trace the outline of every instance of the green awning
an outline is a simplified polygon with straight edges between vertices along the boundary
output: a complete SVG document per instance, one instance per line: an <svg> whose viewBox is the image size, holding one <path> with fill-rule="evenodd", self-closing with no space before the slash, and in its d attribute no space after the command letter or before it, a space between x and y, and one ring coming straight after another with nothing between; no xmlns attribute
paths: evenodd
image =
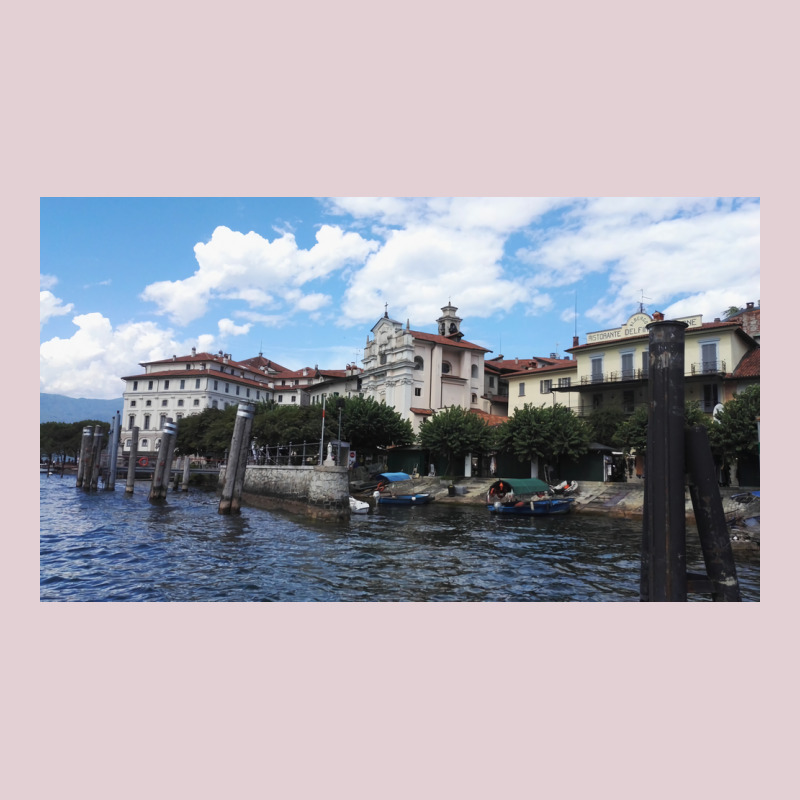
<svg viewBox="0 0 800 800"><path fill-rule="evenodd" d="M515 495L525 495L549 491L549 485L545 482L537 478L527 478L529 479L518 478L508 479L502 478L494 482L490 488L496 488L502 481L508 492L508 486L512 489Z"/></svg>

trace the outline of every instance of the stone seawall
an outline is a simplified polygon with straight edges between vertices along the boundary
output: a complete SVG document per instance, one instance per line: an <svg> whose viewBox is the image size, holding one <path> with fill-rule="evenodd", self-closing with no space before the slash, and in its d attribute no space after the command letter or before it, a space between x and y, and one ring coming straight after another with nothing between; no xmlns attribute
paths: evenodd
<svg viewBox="0 0 800 800"><path fill-rule="evenodd" d="M326 466L265 466L247 465L242 492L242 501L250 505L308 515L315 518L346 519L350 517L348 471L346 467ZM219 488L224 485L225 467L221 467L219 478Z"/></svg>

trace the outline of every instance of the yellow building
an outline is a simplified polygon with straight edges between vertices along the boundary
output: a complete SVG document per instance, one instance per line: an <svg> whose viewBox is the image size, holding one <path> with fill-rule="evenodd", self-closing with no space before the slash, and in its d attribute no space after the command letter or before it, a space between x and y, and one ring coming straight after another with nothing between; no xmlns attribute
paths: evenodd
<svg viewBox="0 0 800 800"><path fill-rule="evenodd" d="M654 321L663 320L663 315L656 311L653 316L640 312L631 316L621 327L587 333L586 343L581 345L576 336L572 348L568 349L575 361L575 379L569 387L552 386L552 392L564 392L565 402L583 417L600 408L617 408L627 414L632 413L636 406L647 403L647 384L649 364L649 335L646 326ZM753 315L744 320L743 315L704 323L701 315L678 319L686 323L684 357L685 401L697 401L704 412L711 414L717 404L726 402L745 386L759 380L759 344L752 332L746 332L742 322L752 321ZM749 304L748 310L760 312Z"/></svg>
<svg viewBox="0 0 800 800"><path fill-rule="evenodd" d="M580 393L571 389L576 384L577 372L577 362L570 359L559 359L550 364L539 366L532 365L522 370L509 373L504 376L508 384L508 413L511 417L517 409L527 405L544 407L556 404L565 405L578 411L580 403Z"/></svg>

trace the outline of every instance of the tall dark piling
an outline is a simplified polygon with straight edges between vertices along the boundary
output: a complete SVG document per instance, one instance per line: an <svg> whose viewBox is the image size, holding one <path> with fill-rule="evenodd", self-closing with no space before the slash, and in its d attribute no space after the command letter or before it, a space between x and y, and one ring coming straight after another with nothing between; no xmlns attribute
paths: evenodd
<svg viewBox="0 0 800 800"><path fill-rule="evenodd" d="M166 496L162 492L169 448L168 445L169 437L173 434L174 424L171 418L167 418L163 428L161 445L158 452L153 474L150 491L148 499L152 502L156 502L161 500ZM168 469L167 471L167 481L168 479Z"/></svg>
<svg viewBox="0 0 800 800"><path fill-rule="evenodd" d="M188 454L184 456L183 463L183 471L182 476L181 491L186 492L188 491L190 474L190 458Z"/></svg>
<svg viewBox="0 0 800 800"><path fill-rule="evenodd" d="M711 593L713 601L741 601L741 597L729 532L718 484L716 470L706 428L699 425L690 427L685 434L686 462L688 482L699 536L708 578L711 583Z"/></svg>
<svg viewBox="0 0 800 800"><path fill-rule="evenodd" d="M130 448L125 493L133 493L135 482L135 474L138 458L138 449L139 427L133 427L131 433L131 446Z"/></svg>
<svg viewBox="0 0 800 800"><path fill-rule="evenodd" d="M100 474L102 444L103 437L100 425L94 427L91 450L91 459L89 471L90 479L88 486L84 478L84 490L89 491L96 491Z"/></svg>
<svg viewBox="0 0 800 800"><path fill-rule="evenodd" d="M254 406L247 404L240 404L238 410L226 467L225 480L217 513L223 514L240 513L240 505L250 441L254 412Z"/></svg>
<svg viewBox="0 0 800 800"><path fill-rule="evenodd" d="M108 478L105 488L111 491L115 489L120 431L121 422L119 413L118 411L112 421L112 426L109 440L108 451L109 455Z"/></svg>
<svg viewBox="0 0 800 800"><path fill-rule="evenodd" d="M643 601L683 601L687 600L685 501L685 447L684 438L685 416L684 387L684 333L688 323L674 321L658 321L649 324L649 363L648 386L649 404L645 474L642 555L639 598Z"/></svg>
<svg viewBox="0 0 800 800"><path fill-rule="evenodd" d="M92 436L92 428L88 426L83 428L80 452L78 460L77 471L76 488L83 488L84 477L88 480L89 474L87 470L90 460Z"/></svg>
<svg viewBox="0 0 800 800"><path fill-rule="evenodd" d="M166 498L170 484L172 473L172 467L177 441L177 423L173 423L168 437L164 437L162 444L162 448L167 447L165 455L166 461L161 491L162 500Z"/></svg>

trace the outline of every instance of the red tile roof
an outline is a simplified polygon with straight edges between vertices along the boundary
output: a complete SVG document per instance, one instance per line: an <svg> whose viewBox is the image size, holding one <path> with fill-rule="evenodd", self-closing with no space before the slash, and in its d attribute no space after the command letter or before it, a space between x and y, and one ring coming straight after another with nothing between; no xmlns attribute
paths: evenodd
<svg viewBox="0 0 800 800"><path fill-rule="evenodd" d="M470 409L470 413L474 414L485 420L490 427L494 427L509 421L507 416L494 415L478 409Z"/></svg>
<svg viewBox="0 0 800 800"><path fill-rule="evenodd" d="M757 347L747 353L742 359L734 371L732 375L736 378L743 378L760 377L760 347Z"/></svg>
<svg viewBox="0 0 800 800"><path fill-rule="evenodd" d="M429 416L433 414L433 410L429 409L410 407L410 411L414 413L425 416Z"/></svg>
<svg viewBox="0 0 800 800"><path fill-rule="evenodd" d="M520 370L516 372L507 373L504 377L508 378L517 377L537 375L550 372L573 368L577 370L577 361L570 359L562 360L557 363L547 366Z"/></svg>
<svg viewBox="0 0 800 800"><path fill-rule="evenodd" d="M493 352L490 350L465 340L457 341L441 335L409 330L414 338L424 341L428 341L440 345L475 350L486 352Z"/></svg>

